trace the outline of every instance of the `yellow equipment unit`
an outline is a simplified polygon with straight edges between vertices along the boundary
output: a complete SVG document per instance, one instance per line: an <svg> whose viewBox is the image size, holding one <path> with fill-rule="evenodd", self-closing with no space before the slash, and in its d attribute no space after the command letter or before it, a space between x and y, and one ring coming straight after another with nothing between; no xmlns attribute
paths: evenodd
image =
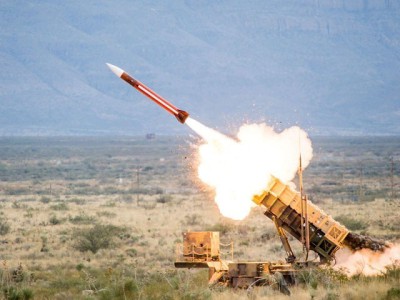
<svg viewBox="0 0 400 300"><path fill-rule="evenodd" d="M209 272L209 286L227 286L237 288L247 288L254 285L276 285L283 293L290 294L287 286L295 283L294 275L295 270L292 264L284 263L260 262L234 262L230 260L222 259L221 254L227 255L232 259L233 251L233 243L225 244L220 244L219 232L183 232L183 243L177 245L177 255L175 263L175 268L208 268ZM223 253L219 248L227 248Z"/></svg>
<svg viewBox="0 0 400 300"><path fill-rule="evenodd" d="M306 261L297 261L289 243L286 232L306 245L306 249L315 251L320 257L320 263L326 263L333 259L336 251L345 246L355 250L364 248L368 248L375 251L382 251L388 245L383 242L351 232L312 203L301 197L300 193L296 192L273 176L264 192L253 197L253 201L257 204L266 207L265 215L274 222L287 255L286 262L233 262L233 243L226 245L220 243L219 232L183 232L183 244L178 245L175 267L180 268L209 268L209 286L219 285L237 288L248 288L256 285L260 286L267 285L278 287L281 292L289 295L288 285L295 284L295 275L298 269L314 267L319 263ZM225 253L229 255L230 260L225 259L220 256ZM229 247L229 250L221 251L220 247Z"/></svg>
<svg viewBox="0 0 400 300"><path fill-rule="evenodd" d="M300 241L302 227L306 224L302 222L301 213L301 209L302 201L300 193L293 191L289 186L282 183L279 179L272 177L265 191L259 195L254 196L253 200L256 204L265 206L267 208L265 215L275 222L278 227L282 228L287 232ZM335 252L343 247L343 242L349 232L344 226L334 220L328 215L310 202L308 202L307 208L309 231L310 249L316 252L320 257L321 261L327 261L334 257Z"/></svg>
<svg viewBox="0 0 400 300"><path fill-rule="evenodd" d="M211 285L219 282L229 269L228 264L232 261L221 259L219 232L183 232L183 244L177 244L176 255L176 259L174 264L176 268L209 268L209 284ZM230 255L232 258L233 244L230 244Z"/></svg>
<svg viewBox="0 0 400 300"><path fill-rule="evenodd" d="M186 262L190 262L197 263L201 262L218 261L220 258L220 251L219 232L184 232L183 234L182 257L182 261Z"/></svg>

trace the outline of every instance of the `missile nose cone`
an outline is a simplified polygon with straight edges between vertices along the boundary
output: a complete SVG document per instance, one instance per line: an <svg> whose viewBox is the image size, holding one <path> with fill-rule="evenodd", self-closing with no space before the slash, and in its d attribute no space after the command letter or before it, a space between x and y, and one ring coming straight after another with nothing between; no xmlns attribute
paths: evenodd
<svg viewBox="0 0 400 300"><path fill-rule="evenodd" d="M110 68L113 73L119 77L121 77L121 76L124 72L123 70L116 66L108 63L105 64Z"/></svg>

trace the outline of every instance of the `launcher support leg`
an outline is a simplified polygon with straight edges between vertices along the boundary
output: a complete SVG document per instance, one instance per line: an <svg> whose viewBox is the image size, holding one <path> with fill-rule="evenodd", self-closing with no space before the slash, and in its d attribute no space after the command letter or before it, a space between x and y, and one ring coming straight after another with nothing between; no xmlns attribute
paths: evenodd
<svg viewBox="0 0 400 300"><path fill-rule="evenodd" d="M284 230L283 229L280 225L279 222L275 216L273 216L272 219L275 225L281 241L286 252L287 256L286 261L289 263L291 263L295 261L296 257L293 252L290 245L287 237Z"/></svg>

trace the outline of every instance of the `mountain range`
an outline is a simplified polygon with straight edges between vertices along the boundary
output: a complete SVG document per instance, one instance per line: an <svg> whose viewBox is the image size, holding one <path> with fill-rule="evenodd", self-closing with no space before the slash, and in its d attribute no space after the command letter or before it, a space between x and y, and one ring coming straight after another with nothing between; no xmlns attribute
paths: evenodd
<svg viewBox="0 0 400 300"><path fill-rule="evenodd" d="M148 133L165 134L191 134L190 130L110 72L105 63L109 62L120 67L202 123L226 133L235 133L242 123L265 122L280 130L297 123L312 135L398 135L400 131L400 0L257 0L251 1L203 0L149 1L107 0L63 1L41 0L2 0L0 4L0 135L132 135Z"/></svg>

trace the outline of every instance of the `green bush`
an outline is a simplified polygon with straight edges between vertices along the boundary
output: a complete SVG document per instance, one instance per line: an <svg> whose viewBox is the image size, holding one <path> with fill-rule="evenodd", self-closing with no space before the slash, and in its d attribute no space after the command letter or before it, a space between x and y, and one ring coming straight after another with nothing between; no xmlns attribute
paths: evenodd
<svg viewBox="0 0 400 300"><path fill-rule="evenodd" d="M10 300L26 300L33 299L33 294L32 290L28 289L29 288L18 289L12 286L11 286L3 289L4 300L5 299Z"/></svg>
<svg viewBox="0 0 400 300"><path fill-rule="evenodd" d="M132 248L126 250L126 254L131 257L136 257L138 253L136 249Z"/></svg>
<svg viewBox="0 0 400 300"><path fill-rule="evenodd" d="M126 229L119 227L111 225L105 225L97 224L92 227L83 229L76 230L73 235L76 240L74 246L74 248L82 252L90 251L93 253L97 253L101 249L105 249L109 248L113 246L113 241L114 237L126 231Z"/></svg>
<svg viewBox="0 0 400 300"><path fill-rule="evenodd" d="M388 290L386 295L385 299L389 300L400 299L400 288L392 288Z"/></svg>
<svg viewBox="0 0 400 300"><path fill-rule="evenodd" d="M50 198L46 196L42 196L40 199L40 203L41 202L45 204L47 204L51 202L51 198Z"/></svg>
<svg viewBox="0 0 400 300"><path fill-rule="evenodd" d="M62 220L57 218L57 216L56 215L52 215L49 219L49 223L52 225L58 225L62 223Z"/></svg>
<svg viewBox="0 0 400 300"><path fill-rule="evenodd" d="M162 194L157 198L156 202L157 200L157 203L161 203L164 204L172 201L173 199L174 198L170 195L162 195Z"/></svg>
<svg viewBox="0 0 400 300"><path fill-rule="evenodd" d="M4 219L0 219L0 235L5 235L9 233L11 228L7 221Z"/></svg>

